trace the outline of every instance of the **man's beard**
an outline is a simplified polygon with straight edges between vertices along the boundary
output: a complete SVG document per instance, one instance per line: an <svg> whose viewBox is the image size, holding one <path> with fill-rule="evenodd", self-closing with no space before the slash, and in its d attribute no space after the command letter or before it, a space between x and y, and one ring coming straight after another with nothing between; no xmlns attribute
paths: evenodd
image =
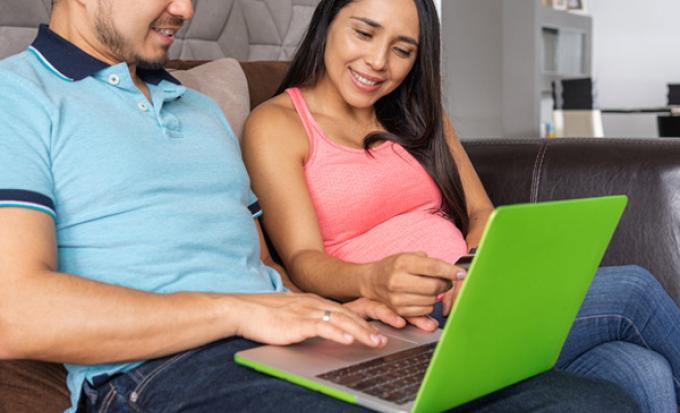
<svg viewBox="0 0 680 413"><path fill-rule="evenodd" d="M112 13L112 5L110 1L103 0L99 0L99 5L95 21L95 29L98 39L104 46L108 47L109 51L114 57L122 62L135 65L144 69L154 70L161 69L168 60L167 47L166 52L162 56L155 60L150 60L136 53L133 48L129 43L116 29L113 24Z"/></svg>

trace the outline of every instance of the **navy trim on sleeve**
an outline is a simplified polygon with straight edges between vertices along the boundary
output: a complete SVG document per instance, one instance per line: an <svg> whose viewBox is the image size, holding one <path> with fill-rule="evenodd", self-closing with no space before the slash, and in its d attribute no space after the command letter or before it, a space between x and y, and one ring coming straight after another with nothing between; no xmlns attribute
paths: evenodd
<svg viewBox="0 0 680 413"><path fill-rule="evenodd" d="M250 211L254 218L256 218L262 215L262 211L263 212L260 206L259 202L256 201L256 202L252 204L248 207Z"/></svg>
<svg viewBox="0 0 680 413"><path fill-rule="evenodd" d="M54 204L51 198L39 193L31 191L10 189L0 189L0 202L5 201L14 201L32 203L40 205L48 208L54 211Z"/></svg>
<svg viewBox="0 0 680 413"><path fill-rule="evenodd" d="M24 190L10 189L0 189L0 207L20 207L39 210L45 212L54 217L56 216L56 214L53 200L47 196L36 192Z"/></svg>

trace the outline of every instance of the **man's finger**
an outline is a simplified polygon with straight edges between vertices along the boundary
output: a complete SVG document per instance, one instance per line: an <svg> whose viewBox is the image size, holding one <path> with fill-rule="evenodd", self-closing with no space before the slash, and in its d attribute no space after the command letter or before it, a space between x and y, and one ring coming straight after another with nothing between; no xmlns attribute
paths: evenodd
<svg viewBox="0 0 680 413"><path fill-rule="evenodd" d="M317 308L310 309L310 314L316 314L320 313L322 318L324 317L327 311L329 311L333 314L340 313L351 319L362 327L377 332L372 326L370 326L363 316L354 311L346 305L342 305L326 299L321 298L317 298L318 302L313 305ZM359 308L361 311L361 303L359 303Z"/></svg>
<svg viewBox="0 0 680 413"><path fill-rule="evenodd" d="M317 336L345 345L349 345L353 343L355 339L353 335L332 323L321 320L314 321L310 319L309 323L310 337Z"/></svg>
<svg viewBox="0 0 680 413"><path fill-rule="evenodd" d="M350 336L365 345L372 347L381 347L385 345L388 340L371 327L367 325L365 326L360 324L347 313L337 311L339 312L331 312L329 317L326 320L322 319L317 323L320 329L323 330L325 324L331 325L343 331L345 335ZM360 321L365 323L365 319Z"/></svg>
<svg viewBox="0 0 680 413"><path fill-rule="evenodd" d="M371 331L377 333L378 331L373 326L369 324L365 317L363 317L359 314L344 306L337 305L338 309L336 310L341 313L363 328Z"/></svg>
<svg viewBox="0 0 680 413"><path fill-rule="evenodd" d="M411 324L422 330L430 332L436 330L438 326L438 322L428 316L420 316L416 317L407 317L407 321Z"/></svg>
<svg viewBox="0 0 680 413"><path fill-rule="evenodd" d="M377 320L396 328L401 328L406 325L406 321L393 310L383 303L376 302L368 299L365 305L365 314L372 319Z"/></svg>

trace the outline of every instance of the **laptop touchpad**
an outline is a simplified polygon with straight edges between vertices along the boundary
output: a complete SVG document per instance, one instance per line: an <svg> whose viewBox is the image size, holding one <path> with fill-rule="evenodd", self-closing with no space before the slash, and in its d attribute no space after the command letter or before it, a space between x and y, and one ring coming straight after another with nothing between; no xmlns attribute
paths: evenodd
<svg viewBox="0 0 680 413"><path fill-rule="evenodd" d="M297 346L299 349L312 354L316 353L320 354L344 361L357 362L374 358L384 355L407 349L415 346L416 344L393 337L389 337L388 343L384 348L378 349L370 348L358 343L347 346L326 340L310 340Z"/></svg>
<svg viewBox="0 0 680 413"><path fill-rule="evenodd" d="M358 362L371 359L404 350L429 342L435 341L439 334L426 333L419 330L408 327L406 329L398 330L380 324L379 328L380 332L388 337L388 343L384 348L376 349L367 347L357 342L349 346L322 339L313 339L294 346L298 349L311 354L315 353L320 354L340 360L348 362Z"/></svg>

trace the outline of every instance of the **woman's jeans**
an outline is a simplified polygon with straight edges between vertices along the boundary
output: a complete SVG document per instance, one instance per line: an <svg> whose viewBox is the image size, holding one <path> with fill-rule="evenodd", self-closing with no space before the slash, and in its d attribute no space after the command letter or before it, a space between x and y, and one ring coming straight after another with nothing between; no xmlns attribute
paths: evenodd
<svg viewBox="0 0 680 413"><path fill-rule="evenodd" d="M677 413L680 393L680 309L651 274L638 266L602 267L595 277L566 341L556 365L557 369L593 378L599 378L618 384L636 401L644 412Z"/></svg>

